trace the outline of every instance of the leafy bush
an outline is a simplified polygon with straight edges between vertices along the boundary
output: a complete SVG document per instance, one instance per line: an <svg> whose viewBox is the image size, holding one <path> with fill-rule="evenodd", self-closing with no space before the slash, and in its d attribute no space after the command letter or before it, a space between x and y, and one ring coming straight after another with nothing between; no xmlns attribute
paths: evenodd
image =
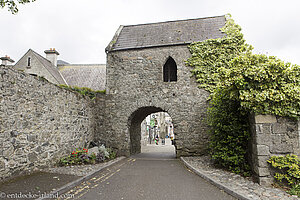
<svg viewBox="0 0 300 200"><path fill-rule="evenodd" d="M247 113L242 111L240 105L238 101L231 100L228 96L228 91L224 90L219 90L210 102L210 107L208 110L208 124L212 127L210 131L211 133L210 147L210 151L212 158L218 166L224 167L233 172L239 174L246 176L250 176L250 168L247 162L247 149L248 141L250 137Z"/></svg>
<svg viewBox="0 0 300 200"><path fill-rule="evenodd" d="M289 185L290 187L289 193L293 195L298 195L300 198L300 162L299 158L295 155L287 155L285 156L272 156L268 161L268 163L270 163L272 167L276 169L277 171L274 176L277 181L281 183L285 183Z"/></svg>
<svg viewBox="0 0 300 200"><path fill-rule="evenodd" d="M290 63L286 63L272 56L248 54L244 54L232 59L230 70L222 68L219 70L222 75L222 80L227 80L224 86L227 87L235 87L236 92L236 97L241 102L241 106L246 109L255 113L264 114L271 114L279 116L288 116L297 118L300 114L300 66L296 65L291 65Z"/></svg>

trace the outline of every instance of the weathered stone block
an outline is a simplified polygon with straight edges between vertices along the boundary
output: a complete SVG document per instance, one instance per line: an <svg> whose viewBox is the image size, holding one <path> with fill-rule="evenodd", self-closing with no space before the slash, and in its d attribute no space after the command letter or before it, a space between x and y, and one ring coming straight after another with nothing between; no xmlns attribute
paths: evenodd
<svg viewBox="0 0 300 200"><path fill-rule="evenodd" d="M21 134L20 132L13 130L12 132L11 130L11 135L12 137L16 137Z"/></svg>
<svg viewBox="0 0 300 200"><path fill-rule="evenodd" d="M255 128L256 132L256 135L263 134L265 135L273 133L272 132L272 127L271 125L273 124L257 124L255 125L256 129Z"/></svg>
<svg viewBox="0 0 300 200"><path fill-rule="evenodd" d="M269 133L268 135L264 134L259 134L257 135L256 136L256 144L261 145L265 145L269 146L271 143L271 136Z"/></svg>
<svg viewBox="0 0 300 200"><path fill-rule="evenodd" d="M3 148L3 156L6 158L10 158L14 153L14 149L13 145L9 144L8 143L5 147L1 147Z"/></svg>
<svg viewBox="0 0 300 200"><path fill-rule="evenodd" d="M257 145L257 155L260 156L266 156L270 155L270 153L269 146L265 145Z"/></svg>
<svg viewBox="0 0 300 200"><path fill-rule="evenodd" d="M37 138L37 135L35 134L31 134L27 136L27 140L30 142L35 142Z"/></svg>
<svg viewBox="0 0 300 200"><path fill-rule="evenodd" d="M270 115L256 115L255 118L255 123L267 124L270 123L276 123L277 121L276 116Z"/></svg>
<svg viewBox="0 0 300 200"><path fill-rule="evenodd" d="M258 167L262 167L266 168L270 166L269 165L267 161L268 159L269 161L270 156L257 156L257 161Z"/></svg>
<svg viewBox="0 0 300 200"><path fill-rule="evenodd" d="M271 186L273 182L273 178L271 177L258 177L258 183L263 186Z"/></svg>
<svg viewBox="0 0 300 200"><path fill-rule="evenodd" d="M30 162L34 162L38 160L38 157L36 153L34 151L33 153L29 153L28 155L28 159Z"/></svg>
<svg viewBox="0 0 300 200"><path fill-rule="evenodd" d="M287 132L287 125L283 123L274 123L272 126L272 132L275 134L282 134Z"/></svg>
<svg viewBox="0 0 300 200"><path fill-rule="evenodd" d="M6 166L6 162L2 159L0 159L0 170L5 170Z"/></svg>
<svg viewBox="0 0 300 200"><path fill-rule="evenodd" d="M282 154L293 153L293 145L291 144L285 143L281 143L279 144L275 144L271 145L270 150L271 153L274 154Z"/></svg>
<svg viewBox="0 0 300 200"><path fill-rule="evenodd" d="M269 168L262 167L258 167L258 176L260 177L269 176L270 174Z"/></svg>

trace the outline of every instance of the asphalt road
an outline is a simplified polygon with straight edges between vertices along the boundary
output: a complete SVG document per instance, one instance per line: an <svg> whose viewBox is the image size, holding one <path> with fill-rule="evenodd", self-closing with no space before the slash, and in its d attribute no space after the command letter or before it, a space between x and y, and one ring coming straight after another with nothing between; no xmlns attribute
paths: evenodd
<svg viewBox="0 0 300 200"><path fill-rule="evenodd" d="M182 200L219 200L236 199L217 188L187 169L179 160L175 158L174 151L170 151L171 146L150 146L142 153L126 159L106 169L82 184L74 188L67 193L73 195L74 199L98 200Z"/></svg>

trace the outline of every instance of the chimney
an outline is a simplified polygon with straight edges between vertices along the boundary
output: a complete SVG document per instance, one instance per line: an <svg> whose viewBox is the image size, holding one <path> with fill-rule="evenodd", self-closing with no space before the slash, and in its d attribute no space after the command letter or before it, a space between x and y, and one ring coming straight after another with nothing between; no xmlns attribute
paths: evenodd
<svg viewBox="0 0 300 200"><path fill-rule="evenodd" d="M57 57L59 54L55 49L55 48L52 49L51 47L50 50L45 50L44 52L46 55L46 59L50 61L53 65L57 67Z"/></svg>
<svg viewBox="0 0 300 200"><path fill-rule="evenodd" d="M10 57L6 55L5 57L1 57L0 59L2 60L2 64L0 64L4 66L11 65L15 62L15 61L10 58Z"/></svg>

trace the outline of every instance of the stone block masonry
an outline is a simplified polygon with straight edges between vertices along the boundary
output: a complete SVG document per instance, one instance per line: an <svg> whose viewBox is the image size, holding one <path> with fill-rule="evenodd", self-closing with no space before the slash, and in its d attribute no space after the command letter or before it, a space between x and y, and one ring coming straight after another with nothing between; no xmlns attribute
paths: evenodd
<svg viewBox="0 0 300 200"><path fill-rule="evenodd" d="M106 99L106 132L98 131L96 136L101 141L109 146L112 146L118 149L119 154L128 156L140 152L141 128L141 123L147 115L157 112L167 112L171 117L174 125L175 143L177 157L195 155L202 155L207 153L208 141L209 136L207 132L208 128L205 120L208 103L209 92L199 88L195 78L191 76L191 68L185 65L185 62L191 55L186 45L177 46L154 48L137 49L125 51L115 51L107 53L106 90L107 94ZM163 68L169 58L173 58L177 68L177 81L169 82L164 82L164 77Z"/></svg>
<svg viewBox="0 0 300 200"><path fill-rule="evenodd" d="M76 148L86 146L94 137L95 121L93 108L95 102L76 93L70 92L44 80L8 67L1 66L0 69L0 164L0 181L8 177L38 168L54 164L61 156L65 155ZM99 112L97 116L101 119Z"/></svg>
<svg viewBox="0 0 300 200"><path fill-rule="evenodd" d="M300 155L299 140L299 135L300 131L299 122L296 120L282 117L278 117L270 115L252 115L250 119L251 128L251 132L252 144L251 142L252 150L252 166L255 176L260 184L265 185L270 185L273 181L273 176L274 174L270 166L267 161L270 157L276 155L276 156L280 155L293 154Z"/></svg>

